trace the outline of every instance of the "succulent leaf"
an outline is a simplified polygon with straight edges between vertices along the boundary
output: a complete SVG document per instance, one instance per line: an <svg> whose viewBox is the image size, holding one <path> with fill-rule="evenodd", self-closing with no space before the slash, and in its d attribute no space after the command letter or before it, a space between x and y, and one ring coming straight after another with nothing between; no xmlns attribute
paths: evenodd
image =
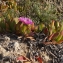
<svg viewBox="0 0 63 63"><path fill-rule="evenodd" d="M56 42L59 42L61 40L62 36L63 35L58 35L55 39Z"/></svg>
<svg viewBox="0 0 63 63"><path fill-rule="evenodd" d="M45 25L42 23L41 22L38 26L39 31L42 31L44 29Z"/></svg>
<svg viewBox="0 0 63 63"><path fill-rule="evenodd" d="M61 22L60 29L61 32L63 29L63 22Z"/></svg>
<svg viewBox="0 0 63 63"><path fill-rule="evenodd" d="M18 21L19 23L18 17L17 17L13 19L17 25Z"/></svg>
<svg viewBox="0 0 63 63"><path fill-rule="evenodd" d="M56 21L55 20L55 24L54 22L56 32L59 32L60 30L60 22Z"/></svg>

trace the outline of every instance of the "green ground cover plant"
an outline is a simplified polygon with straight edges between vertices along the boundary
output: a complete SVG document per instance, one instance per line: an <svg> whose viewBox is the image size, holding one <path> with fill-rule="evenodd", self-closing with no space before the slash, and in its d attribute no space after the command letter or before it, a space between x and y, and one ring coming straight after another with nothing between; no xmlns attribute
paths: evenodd
<svg viewBox="0 0 63 63"><path fill-rule="evenodd" d="M0 33L7 33L5 32L15 33L21 35L25 35L29 36L33 34L33 33L42 32L47 35L49 41L55 41L59 43L60 42L63 40L63 24L62 26L63 22L62 21L58 21L57 14L56 10L55 9L53 5L51 8L48 8L48 6L45 2L38 0L39 1L29 0L25 0L24 2L24 0L17 2L14 0L9 0L7 1L2 1L0 11L1 9L0 16Z"/></svg>

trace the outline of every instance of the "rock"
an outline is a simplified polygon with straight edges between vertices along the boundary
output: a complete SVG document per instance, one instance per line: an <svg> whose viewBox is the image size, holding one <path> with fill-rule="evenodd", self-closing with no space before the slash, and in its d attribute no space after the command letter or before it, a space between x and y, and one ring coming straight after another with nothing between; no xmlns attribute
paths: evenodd
<svg viewBox="0 0 63 63"><path fill-rule="evenodd" d="M8 61L4 62L7 63L11 63Z"/></svg>
<svg viewBox="0 0 63 63"><path fill-rule="evenodd" d="M10 52L5 50L0 44L0 54L3 54L3 56L6 56L10 54Z"/></svg>
<svg viewBox="0 0 63 63"><path fill-rule="evenodd" d="M3 55L1 53L0 55L0 60L4 59L3 58Z"/></svg>
<svg viewBox="0 0 63 63"><path fill-rule="evenodd" d="M4 58L5 56L9 56L10 52L11 51L5 51L7 52L3 53Z"/></svg>
<svg viewBox="0 0 63 63"><path fill-rule="evenodd" d="M45 63L48 62L50 60L51 60L49 56L48 56L46 52L42 52L42 54L41 52L43 60Z"/></svg>
<svg viewBox="0 0 63 63"><path fill-rule="evenodd" d="M41 46L44 44L39 40L41 40L43 35L38 34L36 38L35 36L35 40L30 40L29 38L25 37L24 38L22 37L17 38L19 39L15 38L17 39L10 37L10 33L9 35L3 35L5 36L1 35L0 36L0 40L1 38L4 39L0 41L0 63L10 63L7 61L2 62L3 58L8 56L8 57L12 59L13 62L11 63L17 63L15 62L14 62L18 56L18 55L22 55L26 57L31 60L32 57L32 63L38 63L38 61L34 58L37 52L38 54L38 56L42 58L44 62L45 63L63 63L63 43L54 45L53 44ZM15 35L12 34L14 38ZM40 35L40 39L39 37ZM44 40L44 37L43 38Z"/></svg>
<svg viewBox="0 0 63 63"><path fill-rule="evenodd" d="M20 50L20 46L18 42L15 42L14 45L15 52L18 52Z"/></svg>
<svg viewBox="0 0 63 63"><path fill-rule="evenodd" d="M3 63L10 63L11 61L10 57L9 56L5 56L4 58L3 56Z"/></svg>
<svg viewBox="0 0 63 63"><path fill-rule="evenodd" d="M0 45L0 53L5 54L6 50Z"/></svg>
<svg viewBox="0 0 63 63"><path fill-rule="evenodd" d="M61 57L61 62L63 62L63 54Z"/></svg>
<svg viewBox="0 0 63 63"><path fill-rule="evenodd" d="M10 38L6 36L5 36L4 40L6 41L10 41Z"/></svg>

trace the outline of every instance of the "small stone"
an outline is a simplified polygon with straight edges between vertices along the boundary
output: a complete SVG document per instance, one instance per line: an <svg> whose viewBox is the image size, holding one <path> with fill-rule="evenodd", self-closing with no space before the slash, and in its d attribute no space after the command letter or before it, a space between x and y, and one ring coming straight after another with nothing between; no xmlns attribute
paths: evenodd
<svg viewBox="0 0 63 63"><path fill-rule="evenodd" d="M7 63L11 63L8 61L4 62Z"/></svg>
<svg viewBox="0 0 63 63"><path fill-rule="evenodd" d="M4 55L0 54L0 60L2 60L3 56Z"/></svg>
<svg viewBox="0 0 63 63"><path fill-rule="evenodd" d="M22 38L22 36L20 36L16 39L21 40Z"/></svg>
<svg viewBox="0 0 63 63"><path fill-rule="evenodd" d="M0 44L0 53L5 53L6 51Z"/></svg>
<svg viewBox="0 0 63 63"><path fill-rule="evenodd" d="M63 63L63 56L62 54L61 60Z"/></svg>
<svg viewBox="0 0 63 63"><path fill-rule="evenodd" d="M50 59L46 52L42 52L42 57L44 61L48 62Z"/></svg>
<svg viewBox="0 0 63 63"><path fill-rule="evenodd" d="M31 61L25 61L22 63L31 63Z"/></svg>
<svg viewBox="0 0 63 63"><path fill-rule="evenodd" d="M10 53L11 52L7 51L4 53L3 54L4 57L9 55Z"/></svg>
<svg viewBox="0 0 63 63"><path fill-rule="evenodd" d="M6 41L10 41L10 38L6 36L5 36L4 40Z"/></svg>
<svg viewBox="0 0 63 63"><path fill-rule="evenodd" d="M14 48L17 53L19 49L20 51L20 46L18 42L15 42L14 44Z"/></svg>

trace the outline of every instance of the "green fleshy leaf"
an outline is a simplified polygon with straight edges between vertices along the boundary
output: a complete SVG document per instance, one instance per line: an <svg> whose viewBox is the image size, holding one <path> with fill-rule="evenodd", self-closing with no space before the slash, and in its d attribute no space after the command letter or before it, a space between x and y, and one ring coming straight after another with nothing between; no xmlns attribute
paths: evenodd
<svg viewBox="0 0 63 63"><path fill-rule="evenodd" d="M56 21L55 22L54 26L55 24L55 28L56 32L59 32L60 30L60 22Z"/></svg>
<svg viewBox="0 0 63 63"><path fill-rule="evenodd" d="M21 32L24 34L25 34L27 30L27 26L25 25L24 24L21 28Z"/></svg>
<svg viewBox="0 0 63 63"><path fill-rule="evenodd" d="M62 31L63 29L63 22L59 23L61 24L60 27L60 31Z"/></svg>
<svg viewBox="0 0 63 63"><path fill-rule="evenodd" d="M0 17L0 21L1 23L1 19Z"/></svg>
<svg viewBox="0 0 63 63"><path fill-rule="evenodd" d="M42 31L44 29L45 25L41 23L38 25L39 31Z"/></svg>
<svg viewBox="0 0 63 63"><path fill-rule="evenodd" d="M62 39L62 35L58 35L55 39L56 42L58 42Z"/></svg>
<svg viewBox="0 0 63 63"><path fill-rule="evenodd" d="M14 18L15 23L17 24L19 21L17 16L16 18Z"/></svg>

